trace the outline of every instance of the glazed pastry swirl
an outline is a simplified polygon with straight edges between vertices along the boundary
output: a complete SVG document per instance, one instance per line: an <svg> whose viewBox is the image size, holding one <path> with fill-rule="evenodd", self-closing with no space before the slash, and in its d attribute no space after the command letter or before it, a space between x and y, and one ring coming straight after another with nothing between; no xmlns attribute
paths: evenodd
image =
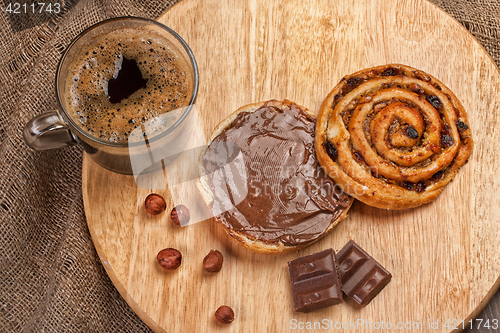
<svg viewBox="0 0 500 333"><path fill-rule="evenodd" d="M466 112L456 96L442 83L428 74L408 66L393 64L367 69L344 77L323 102L317 121L315 147L319 162L337 184L342 185L345 192L370 205L381 208L398 209L415 207L434 200L454 177L459 168L465 164L472 151L473 142Z"/></svg>

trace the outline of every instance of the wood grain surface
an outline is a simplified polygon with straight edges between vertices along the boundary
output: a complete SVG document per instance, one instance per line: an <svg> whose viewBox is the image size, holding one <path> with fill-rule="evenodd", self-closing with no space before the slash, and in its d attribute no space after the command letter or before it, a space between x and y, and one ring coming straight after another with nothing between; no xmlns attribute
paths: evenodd
<svg viewBox="0 0 500 333"><path fill-rule="evenodd" d="M143 204L145 197L153 190L137 187L133 177L114 174L102 169L85 156L82 175L85 212L94 244L111 279L127 302L155 332L290 332L294 323L325 322L332 326L325 331L341 331L335 325L353 322L360 325L354 329L349 326L344 332L381 332L393 330L373 328L373 324L414 325L410 332L451 332L446 325L475 317L496 291L500 282L500 197L496 195L500 180L497 174L500 161L497 139L500 131L497 111L500 107L500 72L486 53L464 28L434 5L422 0L385 1L381 0L349 1L339 0L285 1L267 0L183 0L158 19L181 34L191 47L197 59L200 72L200 89L196 105L204 134L208 135L219 121L242 105L269 99L288 99L317 111L323 99L343 76L363 68L388 63L402 63L424 70L444 82L460 99L468 112L475 143L474 153L469 162L435 202L418 208L401 211L379 210L355 201L348 217L329 235L317 243L299 252L283 256L256 255L237 245L211 220L180 228L172 227L168 212L154 217L146 214ZM347 303L307 314L293 312L286 261L330 247L338 251L351 237L393 273L393 280L367 307L359 308ZM175 247L183 253L183 263L177 271L163 272L155 263L156 252L167 247ZM205 274L201 268L203 257L212 249L221 250L225 259L222 270L216 274ZM215 323L214 312L222 304L232 306L236 315L236 320L225 328ZM167 197L167 212L174 206L167 188L154 191ZM438 321L437 330L428 326Z"/></svg>

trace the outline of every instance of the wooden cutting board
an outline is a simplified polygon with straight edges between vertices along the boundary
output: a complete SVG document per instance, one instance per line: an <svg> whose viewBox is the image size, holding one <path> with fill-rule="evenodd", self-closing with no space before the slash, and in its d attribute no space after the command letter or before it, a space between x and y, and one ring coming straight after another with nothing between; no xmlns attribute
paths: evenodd
<svg viewBox="0 0 500 333"><path fill-rule="evenodd" d="M204 134L208 135L216 124L237 108L246 104L269 99L288 99L317 111L323 99L343 76L363 68L388 63L403 63L423 70L437 77L456 93L468 112L475 142L474 153L469 162L435 202L419 208L402 211L389 211L372 208L357 202L352 207L349 216L329 235L317 243L299 252L283 256L258 255L240 247L210 220L182 228L172 228L168 214L173 205L168 189L155 191L167 197L167 212L156 217L147 216L143 205L144 199L152 190L136 187L133 177L114 174L102 169L85 156L82 175L85 212L93 241L108 274L125 300L155 332L212 332L223 329L214 320L214 312L222 303L231 306L236 314L235 322L223 328L227 332L288 332L315 320L332 331L353 322L361 326L349 326L344 332L383 332L382 323L413 325L412 332L451 332L446 325L468 320L478 314L500 285L500 206L498 166L500 162L499 148L500 72L483 49L463 27L434 5L422 0L310 0L183 0L158 19L181 34L192 48L198 62L200 73L200 88L196 105ZM337 252L351 237L394 274L391 283L366 308L356 308L348 303L307 314L297 313L293 310L287 268L288 260L331 247ZM167 247L175 247L183 253L183 264L177 271L165 273L155 263L156 252ZM222 271L211 275L202 272L202 259L210 249L220 249L225 259ZM429 323L437 323L438 329L429 329Z"/></svg>

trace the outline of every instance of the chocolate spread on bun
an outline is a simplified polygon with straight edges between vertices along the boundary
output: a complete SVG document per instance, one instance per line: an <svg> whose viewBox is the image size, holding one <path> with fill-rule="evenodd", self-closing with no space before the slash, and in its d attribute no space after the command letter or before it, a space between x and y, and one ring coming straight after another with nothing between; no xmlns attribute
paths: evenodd
<svg viewBox="0 0 500 333"><path fill-rule="evenodd" d="M246 177L246 196L231 208L216 217L229 234L238 240L245 246L258 252L271 253L284 252L288 249L296 249L310 244L328 233L344 217L352 202L352 198L340 190L319 165L315 155L314 144L315 118L310 111L289 101L279 102L275 100L240 108L232 119L211 142L202 158L202 163L205 170L214 170L223 166L216 161L228 161L232 157L219 155L230 154L227 149L218 149L228 142L234 145L242 152L245 170L240 174L237 168L230 169L239 174L230 175L226 174L226 179L240 179L243 173ZM208 185L214 191L221 186L225 186L232 199L234 189L225 182L219 182L208 175Z"/></svg>

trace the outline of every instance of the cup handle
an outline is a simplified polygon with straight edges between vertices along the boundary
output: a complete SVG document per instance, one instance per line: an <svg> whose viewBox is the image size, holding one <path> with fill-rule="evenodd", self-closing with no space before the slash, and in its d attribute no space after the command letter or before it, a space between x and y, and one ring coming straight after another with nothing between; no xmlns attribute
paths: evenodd
<svg viewBox="0 0 500 333"><path fill-rule="evenodd" d="M78 144L76 137L72 134L69 128L57 111L53 111L39 115L31 119L25 126L23 130L23 135L25 143L31 148L35 150L44 150L56 148L60 148L73 145Z"/></svg>

